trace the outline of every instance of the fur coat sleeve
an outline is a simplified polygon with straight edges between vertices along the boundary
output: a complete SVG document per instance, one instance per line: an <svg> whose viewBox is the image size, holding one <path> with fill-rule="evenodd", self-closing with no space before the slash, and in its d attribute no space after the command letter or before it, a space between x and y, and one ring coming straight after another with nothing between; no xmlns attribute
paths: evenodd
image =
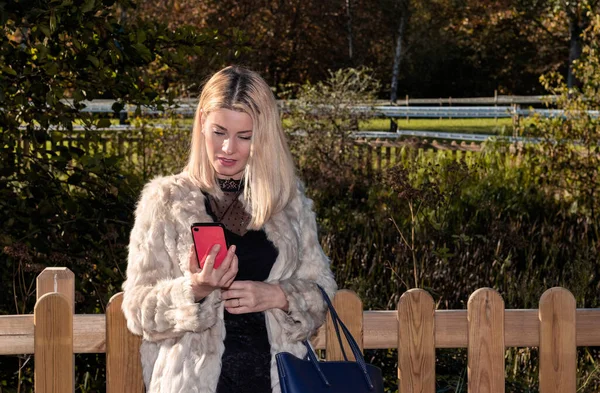
<svg viewBox="0 0 600 393"><path fill-rule="evenodd" d="M292 214L298 217L298 264L289 277L277 281L285 294L289 304L287 313L280 310L273 310L274 316L281 326L283 332L291 342L304 340L312 336L324 322L327 308L317 284L321 286L332 299L337 287L330 266L330 261L321 248L318 238L316 220L312 201L304 195L303 185L299 185L298 197L291 204Z"/></svg>
<svg viewBox="0 0 600 393"><path fill-rule="evenodd" d="M177 189L163 178L158 178L147 184L143 191L135 213L135 222L130 237L127 273L127 278L123 285L124 295L122 308L127 320L128 328L135 334L142 335L145 340L152 341L178 337L188 332L197 332L210 328L217 320L218 300L212 295L200 304L195 303L189 272L180 267L177 254L176 220L172 217L171 206Z"/></svg>

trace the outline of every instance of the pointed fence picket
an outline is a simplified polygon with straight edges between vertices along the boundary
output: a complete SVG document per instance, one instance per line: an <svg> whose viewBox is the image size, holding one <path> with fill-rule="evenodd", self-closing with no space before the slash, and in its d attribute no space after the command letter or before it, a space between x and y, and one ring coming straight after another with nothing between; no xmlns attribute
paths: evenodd
<svg viewBox="0 0 600 393"><path fill-rule="evenodd" d="M573 295L565 288L551 288L541 296L539 310L506 310L501 296L493 289L481 288L469 297L466 310L436 310L432 297L424 290L412 289L402 295L396 311L364 311L361 299L353 291L339 290L333 301L336 309L362 349L398 348L398 376L400 393L435 393L435 348L468 348L468 392L505 393L504 355L507 347L539 347L539 384L541 393L576 393L577 346L600 346L600 309L577 309ZM88 315L74 314L74 274L65 268L48 268L39 275L37 282L37 301L33 315L0 316L0 355L35 354L35 393L74 393L74 353L106 353L107 363L106 381L107 393L127 392L142 393L144 389L139 351L141 338L129 332L121 309L122 293L115 295L108 304L106 315ZM315 349L326 349L327 360L340 360L342 356L329 316L327 322L312 340ZM349 347L345 347L347 355L352 356Z"/></svg>

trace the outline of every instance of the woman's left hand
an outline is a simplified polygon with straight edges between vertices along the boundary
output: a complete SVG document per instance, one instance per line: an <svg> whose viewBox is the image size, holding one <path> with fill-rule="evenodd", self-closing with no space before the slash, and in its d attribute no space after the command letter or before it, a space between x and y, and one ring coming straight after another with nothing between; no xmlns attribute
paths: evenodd
<svg viewBox="0 0 600 393"><path fill-rule="evenodd" d="M227 311L233 314L241 314L253 312L261 312L269 309L278 308L287 311L288 307L287 299L283 291L279 285L266 283L258 281L234 281L227 290L222 290L222 298L225 302L225 307Z"/></svg>

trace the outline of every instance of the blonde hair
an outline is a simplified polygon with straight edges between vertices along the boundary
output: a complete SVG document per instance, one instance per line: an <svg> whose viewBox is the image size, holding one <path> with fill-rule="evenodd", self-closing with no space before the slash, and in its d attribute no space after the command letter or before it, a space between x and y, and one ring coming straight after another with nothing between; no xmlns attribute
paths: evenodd
<svg viewBox="0 0 600 393"><path fill-rule="evenodd" d="M184 170L200 188L218 196L222 195L216 180L216 173L210 161L202 131L202 115L208 115L212 110L227 109L246 113L252 118L253 126L250 154L244 173L244 202L252 217L248 229L260 229L272 215L282 210L294 196L296 191L296 180L294 164L282 126L276 101L268 85L257 73L238 66L230 66L219 71L210 78L203 88L195 115L189 160Z"/></svg>

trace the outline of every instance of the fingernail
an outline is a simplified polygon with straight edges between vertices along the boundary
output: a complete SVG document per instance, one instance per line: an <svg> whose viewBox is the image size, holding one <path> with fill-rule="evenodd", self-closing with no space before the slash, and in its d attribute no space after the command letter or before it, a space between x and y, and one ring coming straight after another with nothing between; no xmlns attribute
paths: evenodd
<svg viewBox="0 0 600 393"><path fill-rule="evenodd" d="M216 244L215 246L215 250L218 252L219 251L221 247L220 244Z"/></svg>

